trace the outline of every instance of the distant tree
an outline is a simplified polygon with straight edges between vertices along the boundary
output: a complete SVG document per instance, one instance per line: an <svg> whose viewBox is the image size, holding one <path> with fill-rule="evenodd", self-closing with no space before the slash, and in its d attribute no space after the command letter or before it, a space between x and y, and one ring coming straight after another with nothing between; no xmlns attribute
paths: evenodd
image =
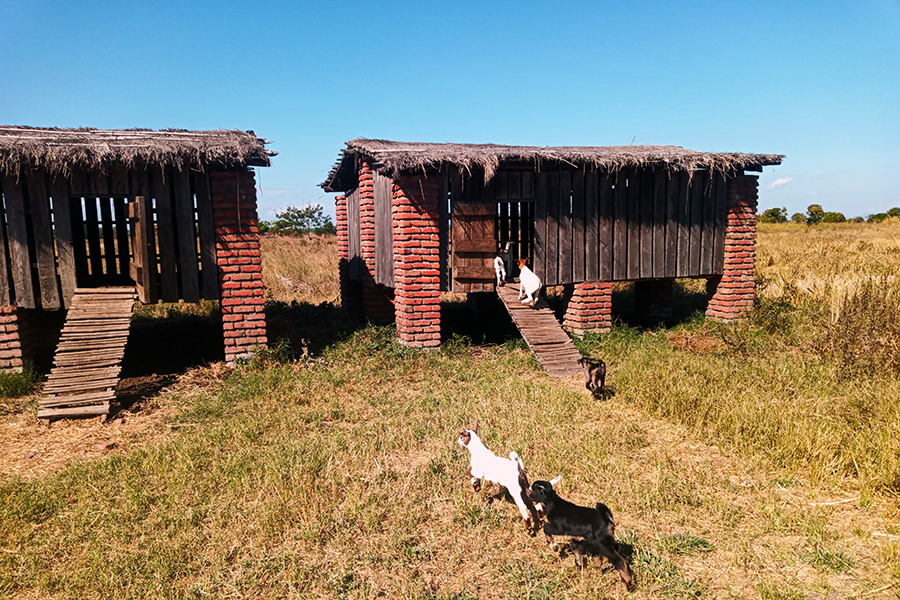
<svg viewBox="0 0 900 600"><path fill-rule="evenodd" d="M848 220L850 222L860 223L864 223L865 219L859 215Z"/></svg>
<svg viewBox="0 0 900 600"><path fill-rule="evenodd" d="M783 223L787 222L787 215L786 208L769 208L771 209L766 209L758 219L759 222L766 223Z"/></svg>
<svg viewBox="0 0 900 600"><path fill-rule="evenodd" d="M822 218L821 222L826 223L838 223L845 222L846 220L845 216L839 212L825 212Z"/></svg>
<svg viewBox="0 0 900 600"><path fill-rule="evenodd" d="M900 217L900 207L893 207L887 211L887 215L893 217Z"/></svg>
<svg viewBox="0 0 900 600"><path fill-rule="evenodd" d="M824 211L820 205L816 204L812 204L808 206L806 217L807 225L815 225L822 221L824 217Z"/></svg>
<svg viewBox="0 0 900 600"><path fill-rule="evenodd" d="M869 223L879 223L890 217L887 213L878 213L869 215L865 222Z"/></svg>
<svg viewBox="0 0 900 600"><path fill-rule="evenodd" d="M323 215L323 207L319 204L309 204L299 207L289 206L282 211L276 211L276 220L272 226L272 231L283 234L300 235L314 232L329 225L333 228L334 226L329 217Z"/></svg>
<svg viewBox="0 0 900 600"><path fill-rule="evenodd" d="M313 232L319 235L334 235L338 233L336 227L329 217L326 217L326 221L324 225L316 228Z"/></svg>
<svg viewBox="0 0 900 600"><path fill-rule="evenodd" d="M273 226L272 222L262 220L258 222L259 233L268 233L272 230Z"/></svg>
<svg viewBox="0 0 900 600"><path fill-rule="evenodd" d="M791 222L801 224L807 222L807 216L802 213L796 212L791 217Z"/></svg>

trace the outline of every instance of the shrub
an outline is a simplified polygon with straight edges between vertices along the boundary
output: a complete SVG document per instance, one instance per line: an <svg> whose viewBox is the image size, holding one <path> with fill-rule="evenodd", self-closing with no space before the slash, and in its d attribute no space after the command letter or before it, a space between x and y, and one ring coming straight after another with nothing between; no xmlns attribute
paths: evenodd
<svg viewBox="0 0 900 600"><path fill-rule="evenodd" d="M768 223L782 223L787 222L787 215L786 208L769 208L771 209L766 209L758 219L759 222Z"/></svg>
<svg viewBox="0 0 900 600"><path fill-rule="evenodd" d="M20 373L0 371L0 398L15 398L27 395L33 392L37 384L41 378L40 374L34 371L30 366L26 366Z"/></svg>
<svg viewBox="0 0 900 600"><path fill-rule="evenodd" d="M802 224L800 223L806 223L806 216L802 213L796 212L798 213L794 213L791 217L791 221L794 223Z"/></svg>
<svg viewBox="0 0 900 600"><path fill-rule="evenodd" d="M845 216L839 212L826 212L823 216L821 222L826 223L838 223L845 222L846 220Z"/></svg>

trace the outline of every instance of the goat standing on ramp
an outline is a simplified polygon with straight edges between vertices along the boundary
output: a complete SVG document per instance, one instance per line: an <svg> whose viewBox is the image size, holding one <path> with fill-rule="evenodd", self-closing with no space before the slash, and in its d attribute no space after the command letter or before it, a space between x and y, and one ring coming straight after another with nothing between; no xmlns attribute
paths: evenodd
<svg viewBox="0 0 900 600"><path fill-rule="evenodd" d="M572 547L578 568L583 568L584 564L580 542L585 541L597 547L602 557L606 558L616 569L629 591L634 591L634 585L628 565L618 551L618 545L614 537L615 525L612 513L606 505L597 503L595 508L578 506L559 497L554 490L552 484L546 481L534 481L528 494L533 502L541 504L547 520L543 528L548 544L553 544L553 535L565 535L573 538Z"/></svg>
<svg viewBox="0 0 900 600"><path fill-rule="evenodd" d="M526 259L519 259L518 264L520 271L520 282L518 298L525 304L534 307L539 299L539 294L542 284L540 280L536 274L526 266Z"/></svg>
<svg viewBox="0 0 900 600"><path fill-rule="evenodd" d="M469 473L472 485L476 493L480 488L480 480L483 478L505 487L509 492L520 511L529 535L534 537L538 526L537 519L532 521L533 506L527 495L529 485L522 461L515 452L510 452L509 459L503 458L495 455L484 446L477 434L478 424L476 419L472 430L463 428L457 442L468 449L470 453L470 464Z"/></svg>

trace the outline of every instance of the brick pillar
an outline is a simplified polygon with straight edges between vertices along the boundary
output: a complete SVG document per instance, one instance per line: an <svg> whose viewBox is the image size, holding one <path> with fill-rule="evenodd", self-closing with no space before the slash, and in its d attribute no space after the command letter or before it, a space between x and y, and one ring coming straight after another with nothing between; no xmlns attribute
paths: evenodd
<svg viewBox="0 0 900 600"><path fill-rule="evenodd" d="M394 311L392 293L390 289L376 283L374 278L375 268L375 230L374 207L374 188L373 173L368 164L362 163L359 172L360 236L360 252L363 263L362 284L363 309L366 318L373 323L383 325L391 323L394 317Z"/></svg>
<svg viewBox="0 0 900 600"><path fill-rule="evenodd" d="M339 279L341 299L341 305L348 314L360 319L364 318L363 310L362 289L359 283L349 277L349 244L347 202L346 196L340 194L336 199L336 220L339 260Z"/></svg>
<svg viewBox="0 0 900 600"><path fill-rule="evenodd" d="M748 315L753 306L755 287L754 275L756 254L755 249L758 176L742 175L728 181L727 193L727 220L725 236L724 271L723 276L707 279L707 289L709 300L706 315L712 319L724 322L733 322Z"/></svg>
<svg viewBox="0 0 900 600"><path fill-rule="evenodd" d="M391 201L393 232L395 296L395 317L399 340L404 345L418 347L437 347L441 341L440 301L438 207L438 183L423 176L410 176L394 182Z"/></svg>
<svg viewBox="0 0 900 600"><path fill-rule="evenodd" d="M19 324L16 306L10 306L8 307L0 307L0 370L4 370L17 372L21 371L23 366L21 342L19 335Z"/></svg>
<svg viewBox="0 0 900 600"><path fill-rule="evenodd" d="M636 281L634 285L635 311L637 317L647 320L663 320L671 316L674 297L674 279L662 279L660 280L644 280Z"/></svg>
<svg viewBox="0 0 900 600"><path fill-rule="evenodd" d="M256 345L265 346L267 342L261 260L254 174L250 171L210 172L210 191L213 204L218 268L226 361L231 364L236 359L248 357Z"/></svg>
<svg viewBox="0 0 900 600"><path fill-rule="evenodd" d="M597 282L585 282L575 284L573 293L568 302L563 322L564 328L579 337L588 332L597 333L608 333L612 327L611 308L612 304L611 283Z"/></svg>

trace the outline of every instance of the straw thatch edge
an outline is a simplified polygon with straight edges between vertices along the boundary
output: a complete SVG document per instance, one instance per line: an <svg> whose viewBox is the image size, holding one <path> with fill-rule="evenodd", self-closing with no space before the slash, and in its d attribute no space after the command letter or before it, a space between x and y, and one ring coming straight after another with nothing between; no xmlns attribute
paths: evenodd
<svg viewBox="0 0 900 600"><path fill-rule="evenodd" d="M764 166L780 164L784 156L772 154L725 153L688 150L677 146L644 146L554 147L508 146L488 144L413 143L361 138L347 143L328 178L321 186L327 191L340 191L344 179L355 170L355 159L359 158L384 175L395 178L408 173L425 173L450 169L470 176L478 172L483 173L485 184L490 181L502 163L522 163L532 165L536 171L549 167L565 166L614 173L626 168L646 168L693 172L699 168L732 176L744 170L760 170Z"/></svg>
<svg viewBox="0 0 900 600"><path fill-rule="evenodd" d="M67 176L73 170L107 172L112 167L139 168L153 166L173 166L180 170L187 168L202 170L211 165L224 167L257 166L270 166L270 157L277 153L265 149L267 141L255 135L252 131L226 130L192 131L175 129L159 130L139 129L105 130L90 128L44 128L21 126L0 126L0 174L12 175L22 170L33 169L44 170L50 174Z"/></svg>

